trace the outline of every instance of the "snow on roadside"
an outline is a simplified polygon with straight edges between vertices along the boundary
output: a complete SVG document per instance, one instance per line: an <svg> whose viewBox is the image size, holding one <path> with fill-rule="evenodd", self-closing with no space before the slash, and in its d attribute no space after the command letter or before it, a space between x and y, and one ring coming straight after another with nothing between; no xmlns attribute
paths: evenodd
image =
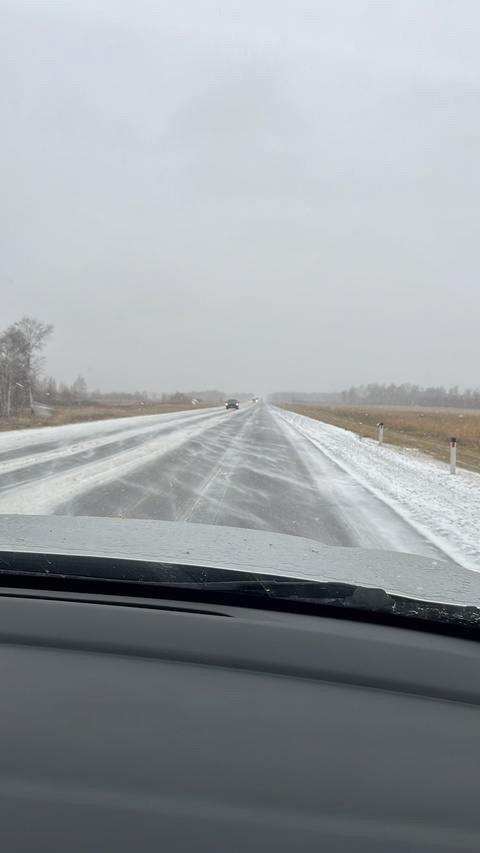
<svg viewBox="0 0 480 853"><path fill-rule="evenodd" d="M40 515L53 513L59 505L91 489L119 479L136 469L180 447L189 440L200 435L216 426L218 420L210 418L195 419L191 418L179 424L175 430L165 436L161 433L145 441L137 447L118 451L104 459L88 462L61 473L50 473L21 485L8 487L0 493L0 513Z"/></svg>
<svg viewBox="0 0 480 853"><path fill-rule="evenodd" d="M125 419L116 419L116 428L109 427L109 429L84 431L83 436L79 438L77 433L72 435L71 431L64 432L70 425L51 428L56 431L56 440L45 441L40 444L29 442L35 451L28 454L29 444L24 440L13 448L15 455L11 457L5 448L0 434L0 476L39 464L57 462L62 459L72 459L111 445L119 444L123 441L143 437L146 441L149 435L158 436L162 430L167 431L172 428L171 419L161 414L145 425L145 419L134 418L135 424L125 425ZM185 423L203 422L219 416L217 409L213 415L209 409L207 414L196 414L192 417L180 419L179 428ZM91 423L97 425L111 422L96 421ZM2 461L2 457L6 457L6 461ZM23 455L19 450L24 450ZM44 432L49 428L43 428ZM93 437L87 436L93 433Z"/></svg>
<svg viewBox="0 0 480 853"><path fill-rule="evenodd" d="M0 455L32 446L40 447L44 445L63 443L71 444L75 440L82 440L119 432L127 432L152 428L159 424L188 420L192 421L207 418L224 411L223 407L213 407L205 409L173 412L98 420L82 421L75 423L59 425L46 425L40 427L0 431Z"/></svg>
<svg viewBox="0 0 480 853"><path fill-rule="evenodd" d="M480 571L480 474L459 469L456 476L451 476L447 465L411 451L379 444L371 439L361 438L356 433L274 407L275 416L308 439L334 462L393 509L452 559L466 568Z"/></svg>

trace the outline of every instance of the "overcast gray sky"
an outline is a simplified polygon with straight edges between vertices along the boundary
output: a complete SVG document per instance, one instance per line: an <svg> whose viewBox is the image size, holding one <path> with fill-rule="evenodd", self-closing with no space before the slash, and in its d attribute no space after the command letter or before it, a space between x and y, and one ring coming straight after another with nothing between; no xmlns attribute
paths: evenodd
<svg viewBox="0 0 480 853"><path fill-rule="evenodd" d="M215 387L263 392L279 389L329 390L369 381L480 385L480 4L475 0L175 0L0 0L0 118L2 327L28 313L55 324L55 335L48 349L47 370L67 382L84 373L90 387L163 390Z"/></svg>

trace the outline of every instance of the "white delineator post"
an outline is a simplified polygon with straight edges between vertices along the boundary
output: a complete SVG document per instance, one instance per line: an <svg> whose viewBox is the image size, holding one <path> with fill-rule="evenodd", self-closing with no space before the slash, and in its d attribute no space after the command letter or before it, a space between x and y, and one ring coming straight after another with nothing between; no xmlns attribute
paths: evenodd
<svg viewBox="0 0 480 853"><path fill-rule="evenodd" d="M456 471L456 467L457 445L457 441L456 437L451 437L450 442L450 473L455 475Z"/></svg>
<svg viewBox="0 0 480 853"><path fill-rule="evenodd" d="M381 422L377 424L378 432L378 442L381 446L383 444L384 434L384 424L385 423Z"/></svg>

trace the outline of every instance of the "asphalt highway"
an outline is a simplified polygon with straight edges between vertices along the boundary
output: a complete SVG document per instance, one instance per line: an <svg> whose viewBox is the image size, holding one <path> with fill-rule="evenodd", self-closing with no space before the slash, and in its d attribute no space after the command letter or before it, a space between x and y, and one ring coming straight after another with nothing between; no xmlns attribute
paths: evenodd
<svg viewBox="0 0 480 853"><path fill-rule="evenodd" d="M220 408L166 415L104 421L0 435L0 513L50 514L159 519L251 528L302 536L332 545L390 549L431 556L442 556L431 542L411 527L404 519L355 480L279 418L274 408L264 403L242 405L239 411Z"/></svg>

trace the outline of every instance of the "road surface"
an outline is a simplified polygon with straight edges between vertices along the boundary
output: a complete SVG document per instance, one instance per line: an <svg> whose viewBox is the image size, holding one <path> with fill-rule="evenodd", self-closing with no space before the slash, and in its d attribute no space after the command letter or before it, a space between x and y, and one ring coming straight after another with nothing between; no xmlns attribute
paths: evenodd
<svg viewBox="0 0 480 853"><path fill-rule="evenodd" d="M0 513L15 513L106 516L173 520L260 529L302 536L332 545L390 549L431 556L443 556L435 546L380 500L352 478L276 414L276 410L264 403L243 405L238 412L217 409L106 421L0 434Z"/></svg>

